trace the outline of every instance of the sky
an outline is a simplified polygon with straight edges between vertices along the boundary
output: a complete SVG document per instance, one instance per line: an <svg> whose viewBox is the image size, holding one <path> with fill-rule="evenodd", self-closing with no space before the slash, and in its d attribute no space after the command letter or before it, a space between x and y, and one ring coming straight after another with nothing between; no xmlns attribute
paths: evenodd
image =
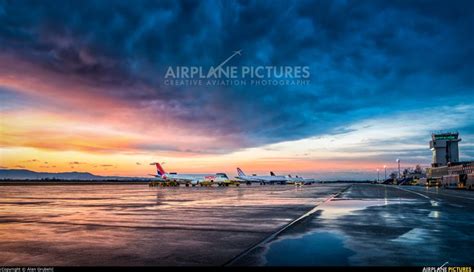
<svg viewBox="0 0 474 272"><path fill-rule="evenodd" d="M231 176L236 174L235 167L240 167L247 173L267 174L271 170L279 174L297 174L324 179L374 179L386 164L389 173L396 168L396 159L401 158L402 167L428 166L432 159L428 144L432 131L458 131L462 139L460 146L461 160L474 160L474 1L229 1L0 1L0 169L27 169L46 172L85 171L101 175L143 176L154 172L151 162L164 162L165 171L203 173L227 172ZM176 86L165 83L167 67L186 66L215 67L237 50L243 50L226 64L237 67L278 66L307 66L310 72L309 85L251 86L224 85L214 86Z"/></svg>

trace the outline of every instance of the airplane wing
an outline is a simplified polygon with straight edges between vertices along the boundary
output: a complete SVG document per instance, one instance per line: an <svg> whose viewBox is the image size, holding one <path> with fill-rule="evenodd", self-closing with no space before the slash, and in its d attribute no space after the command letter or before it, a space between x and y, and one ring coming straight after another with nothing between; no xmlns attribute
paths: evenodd
<svg viewBox="0 0 474 272"><path fill-rule="evenodd" d="M165 181L161 176L152 174L149 174L147 175L152 176L156 178L156 181L164 182Z"/></svg>
<svg viewBox="0 0 474 272"><path fill-rule="evenodd" d="M257 180L252 178L252 179L244 177L236 176L235 177L236 179L244 181L259 181Z"/></svg>
<svg viewBox="0 0 474 272"><path fill-rule="evenodd" d="M249 178L236 176L235 178L239 180L247 181L252 182L265 182L265 180L260 178L253 177Z"/></svg>

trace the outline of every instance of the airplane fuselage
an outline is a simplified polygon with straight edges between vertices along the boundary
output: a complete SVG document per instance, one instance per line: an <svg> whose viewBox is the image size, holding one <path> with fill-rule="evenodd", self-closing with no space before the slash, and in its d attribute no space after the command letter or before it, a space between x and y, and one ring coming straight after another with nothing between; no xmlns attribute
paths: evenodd
<svg viewBox="0 0 474 272"><path fill-rule="evenodd" d="M181 184L187 184L196 185L200 183L206 182L220 184L229 182L229 178L223 175L211 174L183 174L167 173L169 174L165 174L165 179L169 181L173 181L177 182Z"/></svg>
<svg viewBox="0 0 474 272"><path fill-rule="evenodd" d="M253 182L264 183L264 184L268 183L272 184L273 183L286 183L286 178L283 176L239 176L235 178L237 178L246 182Z"/></svg>

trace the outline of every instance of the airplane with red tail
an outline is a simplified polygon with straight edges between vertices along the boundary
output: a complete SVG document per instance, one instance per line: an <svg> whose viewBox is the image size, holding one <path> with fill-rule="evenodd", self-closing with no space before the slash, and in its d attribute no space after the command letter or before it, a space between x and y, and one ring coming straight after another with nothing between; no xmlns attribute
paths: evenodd
<svg viewBox="0 0 474 272"><path fill-rule="evenodd" d="M226 186L232 183L232 182L225 173L207 174L180 174L173 172L167 173L159 162L154 162L149 165L155 165L157 173L155 177L159 178L159 181L166 182L175 182L178 184L183 184L187 186L192 185L190 186L202 185L200 186L207 185L217 184L220 186Z"/></svg>

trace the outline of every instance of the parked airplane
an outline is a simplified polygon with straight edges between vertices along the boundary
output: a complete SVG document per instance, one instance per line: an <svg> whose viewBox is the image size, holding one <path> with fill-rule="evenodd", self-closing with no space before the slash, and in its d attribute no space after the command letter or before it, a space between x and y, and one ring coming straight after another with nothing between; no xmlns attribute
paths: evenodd
<svg viewBox="0 0 474 272"><path fill-rule="evenodd" d="M307 179L299 176L297 175L294 177L293 177L290 175L288 175L287 180L287 184L304 185L311 184L316 182L316 180L311 178L312 179Z"/></svg>
<svg viewBox="0 0 474 272"><path fill-rule="evenodd" d="M186 186L193 185L191 186L202 185L200 186L207 185L211 185L214 183L220 185L228 186L230 184L235 184L229 180L228 176L224 173L216 173L215 175L209 174L184 174L170 173L166 173L162 166L158 163L152 163L149 165L155 165L157 169L157 175L154 176L158 178L160 182L175 182L178 184L185 184Z"/></svg>
<svg viewBox="0 0 474 272"><path fill-rule="evenodd" d="M253 182L257 182L261 184L261 185L278 183L281 184L285 184L286 182L286 177L284 176L276 176L272 171L270 176L258 176L256 175L248 176L239 168L237 168L238 176L236 176L236 178L245 182L250 185Z"/></svg>
<svg viewBox="0 0 474 272"><path fill-rule="evenodd" d="M304 183L304 179L303 178L296 175L297 176L293 177L290 175L288 175L287 178L287 184L302 184Z"/></svg>

